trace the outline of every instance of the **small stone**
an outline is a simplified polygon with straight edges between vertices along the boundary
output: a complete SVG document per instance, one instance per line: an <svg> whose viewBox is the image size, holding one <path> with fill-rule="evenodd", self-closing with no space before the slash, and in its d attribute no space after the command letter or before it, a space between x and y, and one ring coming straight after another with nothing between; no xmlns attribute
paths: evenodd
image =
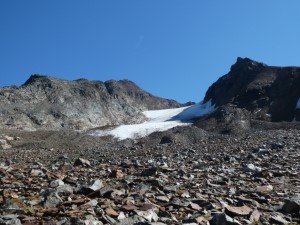
<svg viewBox="0 0 300 225"><path fill-rule="evenodd" d="M169 186L164 186L163 189L164 191L171 192L176 192L177 190L180 186L178 185L167 185Z"/></svg>
<svg viewBox="0 0 300 225"><path fill-rule="evenodd" d="M166 196L155 196L155 199L158 201L162 202L166 202L166 203L170 201L170 199Z"/></svg>
<svg viewBox="0 0 300 225"><path fill-rule="evenodd" d="M250 172L255 173L260 172L263 170L261 168L256 166L252 164L247 164L244 168L243 166L243 171L246 172Z"/></svg>
<svg viewBox="0 0 300 225"><path fill-rule="evenodd" d="M121 211L119 214L120 215L116 218L119 220L127 218L126 217L124 213L124 212Z"/></svg>
<svg viewBox="0 0 300 225"><path fill-rule="evenodd" d="M109 207L110 208L106 208L105 212L110 216L116 217L120 216L119 215L113 208Z"/></svg>
<svg viewBox="0 0 300 225"><path fill-rule="evenodd" d="M225 211L228 215L233 216L246 216L250 215L250 214L253 210L247 206L238 207L226 206Z"/></svg>
<svg viewBox="0 0 300 225"><path fill-rule="evenodd" d="M147 203L143 204L139 209L139 210L144 211L152 210L157 211L157 206L153 204Z"/></svg>
<svg viewBox="0 0 300 225"><path fill-rule="evenodd" d="M202 209L198 204L190 202L189 206L191 207L189 208L199 211Z"/></svg>
<svg viewBox="0 0 300 225"><path fill-rule="evenodd" d="M13 219L18 218L18 215L12 214L8 214L6 215L1 215L1 218L5 220L9 220Z"/></svg>
<svg viewBox="0 0 300 225"><path fill-rule="evenodd" d="M271 185L265 185L263 186L259 186L255 189L259 192L260 192L264 193L273 191L273 186Z"/></svg>
<svg viewBox="0 0 300 225"><path fill-rule="evenodd" d="M145 211L135 210L135 211L137 215L142 217L146 219L147 221L152 222L152 221L155 222L157 221L159 217L158 216L153 210L149 210Z"/></svg>
<svg viewBox="0 0 300 225"><path fill-rule="evenodd" d="M238 221L234 219L229 216L228 216L224 213L217 213L217 215L216 213L210 221L210 224L213 225L240 225L242 224L238 222Z"/></svg>
<svg viewBox="0 0 300 225"><path fill-rule="evenodd" d="M0 149L6 150L4 149L10 149L12 146L8 143L6 139L0 139Z"/></svg>
<svg viewBox="0 0 300 225"><path fill-rule="evenodd" d="M83 223L85 225L103 225L103 224L102 222L97 220L91 215L87 215L85 219L85 220L82 221ZM79 223L78 221L78 224L82 224L81 221Z"/></svg>
<svg viewBox="0 0 300 225"><path fill-rule="evenodd" d="M87 160L82 158L79 158L75 160L74 165L75 167L80 166L87 167L91 167L90 161Z"/></svg>
<svg viewBox="0 0 300 225"><path fill-rule="evenodd" d="M109 176L112 178L123 178L124 176L124 174L122 170L113 170Z"/></svg>
<svg viewBox="0 0 300 225"><path fill-rule="evenodd" d="M265 149L258 149L258 151L256 153L259 155L270 155L270 151Z"/></svg>
<svg viewBox="0 0 300 225"><path fill-rule="evenodd" d="M60 196L55 192L54 192L50 193L50 194L46 196L46 199L44 203L44 207L47 208L54 208L58 205L64 201L60 198Z"/></svg>
<svg viewBox="0 0 300 225"><path fill-rule="evenodd" d="M183 198L190 198L190 195L188 191L184 191L180 196Z"/></svg>
<svg viewBox="0 0 300 225"><path fill-rule="evenodd" d="M43 171L42 170L32 169L31 172L31 176L35 177L40 176L44 176L45 175Z"/></svg>
<svg viewBox="0 0 300 225"><path fill-rule="evenodd" d="M279 214L271 216L270 221L271 224L275 224L282 225L289 224L290 222L286 220L281 216Z"/></svg>
<svg viewBox="0 0 300 225"><path fill-rule="evenodd" d="M177 198L175 198L172 200L172 204L176 206L185 207L187 207L190 203L187 201L182 200Z"/></svg>
<svg viewBox="0 0 300 225"><path fill-rule="evenodd" d="M71 185L64 184L64 185L59 186L55 188L56 192L61 196L68 196L72 194L73 194L73 187L69 186Z"/></svg>
<svg viewBox="0 0 300 225"><path fill-rule="evenodd" d="M142 170L141 176L152 176L157 175L158 169L156 167L152 167L147 169L146 168L143 172Z"/></svg>
<svg viewBox="0 0 300 225"><path fill-rule="evenodd" d="M258 210L254 210L251 214L249 220L252 222L258 222L260 218L261 214Z"/></svg>
<svg viewBox="0 0 300 225"><path fill-rule="evenodd" d="M19 198L19 196L16 192L12 192L11 191L10 196L15 199Z"/></svg>
<svg viewBox="0 0 300 225"><path fill-rule="evenodd" d="M104 187L104 186L101 180L97 179L98 180L94 181L93 186L92 184L89 188L94 191L98 190Z"/></svg>
<svg viewBox="0 0 300 225"><path fill-rule="evenodd" d="M7 135L4 136L4 137L7 141L11 141L15 140L15 138Z"/></svg>
<svg viewBox="0 0 300 225"><path fill-rule="evenodd" d="M63 181L58 179L59 180L55 180L50 183L50 187L54 188L59 186L63 186L64 184L64 182Z"/></svg>
<svg viewBox="0 0 300 225"><path fill-rule="evenodd" d="M168 225L166 223L158 222L150 222L152 223L146 222L145 225L149 225L147 224L152 225Z"/></svg>
<svg viewBox="0 0 300 225"><path fill-rule="evenodd" d="M300 211L300 194L297 194L295 195L290 199L286 201L282 208L282 212L289 213L296 213Z"/></svg>
<svg viewBox="0 0 300 225"><path fill-rule="evenodd" d="M64 155L60 155L59 158L59 160L65 161L65 160L69 159L67 155L65 153Z"/></svg>
<svg viewBox="0 0 300 225"><path fill-rule="evenodd" d="M173 141L171 137L169 136L163 136L161 139L160 143L158 144L168 144L173 143Z"/></svg>
<svg viewBox="0 0 300 225"><path fill-rule="evenodd" d="M98 201L95 199L94 199L90 201L84 204L84 205L94 207L98 205Z"/></svg>
<svg viewBox="0 0 300 225"><path fill-rule="evenodd" d="M127 211L133 211L138 209L138 207L132 204L127 204L129 205L125 205L121 207Z"/></svg>
<svg viewBox="0 0 300 225"><path fill-rule="evenodd" d="M4 216L0 216L0 224L7 225L21 225L21 221L17 218L19 216L15 215L2 215Z"/></svg>
<svg viewBox="0 0 300 225"><path fill-rule="evenodd" d="M216 213L218 214L214 214L213 218L210 221L210 225L240 225L242 224L238 222L238 221L223 213Z"/></svg>
<svg viewBox="0 0 300 225"><path fill-rule="evenodd" d="M138 224L142 222L145 222L145 219L143 217L136 215L134 215L134 216L119 220L120 221L114 224L117 225L129 225Z"/></svg>

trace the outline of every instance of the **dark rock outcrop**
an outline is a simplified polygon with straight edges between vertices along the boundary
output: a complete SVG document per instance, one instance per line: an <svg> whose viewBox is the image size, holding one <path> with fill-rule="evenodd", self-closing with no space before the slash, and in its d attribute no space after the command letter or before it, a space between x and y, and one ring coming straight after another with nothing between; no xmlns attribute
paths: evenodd
<svg viewBox="0 0 300 225"><path fill-rule="evenodd" d="M180 107L182 105L174 101L156 97L144 91L131 81L127 80L122 80L118 81L112 80L104 82L98 81L89 81L85 79L70 81L58 79L48 76L32 75L21 87L8 87L0 88L0 126L9 128L30 129L58 129L62 128L83 129L104 126L108 126L141 121L145 118L140 112L146 110Z"/></svg>
<svg viewBox="0 0 300 225"><path fill-rule="evenodd" d="M218 109L212 114L205 118L200 119L196 124L201 127L211 127L216 126L223 132L232 131L232 129L242 130L249 128L251 120L257 120L274 122L291 121L296 120L300 121L300 109L297 109L297 103L300 98L300 67L282 67L268 66L262 63L254 61L248 58L238 58L236 63L232 65L229 73L218 79L208 90L204 98L204 102L211 101Z"/></svg>

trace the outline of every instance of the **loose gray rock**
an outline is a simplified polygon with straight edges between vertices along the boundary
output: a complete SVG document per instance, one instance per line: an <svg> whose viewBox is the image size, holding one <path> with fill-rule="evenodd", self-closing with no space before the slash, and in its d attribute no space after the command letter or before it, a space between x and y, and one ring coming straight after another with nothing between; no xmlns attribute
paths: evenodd
<svg viewBox="0 0 300 225"><path fill-rule="evenodd" d="M114 224L117 225L132 225L139 224L141 222L145 222L146 220L142 217L137 215L133 215L135 216L130 217L120 220L116 223Z"/></svg>
<svg viewBox="0 0 300 225"><path fill-rule="evenodd" d="M271 224L275 224L282 225L289 224L290 222L284 219L281 215L277 214L272 216L271 215L270 222Z"/></svg>
<svg viewBox="0 0 300 225"><path fill-rule="evenodd" d="M158 172L158 168L156 167L153 167L146 169L143 171L142 170L141 176L153 176L157 174Z"/></svg>
<svg viewBox="0 0 300 225"><path fill-rule="evenodd" d="M101 180L97 179L98 180L95 180L93 184L90 186L88 187L92 190L95 191L101 189L103 186L104 188L103 182Z"/></svg>
<svg viewBox="0 0 300 225"><path fill-rule="evenodd" d="M0 224L3 225L21 225L21 221L18 219L16 215L3 215L5 216L0 216Z"/></svg>
<svg viewBox="0 0 300 225"><path fill-rule="evenodd" d="M241 225L241 223L240 223L236 220L223 213L218 213L217 215L216 213L210 221L210 224L213 225Z"/></svg>
<svg viewBox="0 0 300 225"><path fill-rule="evenodd" d="M288 213L296 213L300 211L300 194L295 194L297 195L294 195L291 199L287 200L285 204L283 205L282 210L283 212Z"/></svg>
<svg viewBox="0 0 300 225"><path fill-rule="evenodd" d="M144 218L149 222L156 222L158 220L158 216L157 216L156 212L153 212L155 211L151 209L146 211L135 210L135 212L136 212L138 216L140 216Z"/></svg>
<svg viewBox="0 0 300 225"><path fill-rule="evenodd" d="M254 173L261 172L262 170L261 168L252 164L248 164L244 166L243 169L244 172L250 172Z"/></svg>
<svg viewBox="0 0 300 225"><path fill-rule="evenodd" d="M60 196L59 196L57 192L51 192L53 193L49 193L49 195L45 196L44 207L47 208L54 208L58 205L63 202L63 201Z"/></svg>
<svg viewBox="0 0 300 225"><path fill-rule="evenodd" d="M82 158L79 158L75 160L74 164L75 168L76 166L91 167L90 161Z"/></svg>
<svg viewBox="0 0 300 225"><path fill-rule="evenodd" d="M58 179L59 180L55 180L51 182L49 186L53 188L55 188L59 186L63 186L64 184L64 182L63 181Z"/></svg>

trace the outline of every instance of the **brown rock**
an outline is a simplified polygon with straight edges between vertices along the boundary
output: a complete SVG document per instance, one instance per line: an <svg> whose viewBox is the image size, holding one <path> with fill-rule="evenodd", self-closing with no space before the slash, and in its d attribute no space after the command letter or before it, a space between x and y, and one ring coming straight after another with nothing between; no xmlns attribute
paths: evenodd
<svg viewBox="0 0 300 225"><path fill-rule="evenodd" d="M144 211L157 209L157 206L153 204L147 203L143 204L139 209L139 210Z"/></svg>
<svg viewBox="0 0 300 225"><path fill-rule="evenodd" d="M105 212L110 216L118 217L119 215L113 208L109 207L107 208L106 208Z"/></svg>
<svg viewBox="0 0 300 225"><path fill-rule="evenodd" d="M250 214L253 210L247 206L243 205L245 206L240 207L236 207L228 206L225 208L225 212L229 215L236 216L246 216L250 215Z"/></svg>
<svg viewBox="0 0 300 225"><path fill-rule="evenodd" d="M131 211L139 209L138 208L138 207L132 204L127 204L129 205L122 206L122 208L128 211Z"/></svg>
<svg viewBox="0 0 300 225"><path fill-rule="evenodd" d="M265 185L263 186L259 186L255 189L259 192L264 192L262 193L269 192L273 191L273 186L271 185Z"/></svg>
<svg viewBox="0 0 300 225"><path fill-rule="evenodd" d="M113 170L110 174L109 176L112 178L123 178L124 176L124 174L122 170Z"/></svg>
<svg viewBox="0 0 300 225"><path fill-rule="evenodd" d="M258 210L254 210L251 214L249 220L252 222L258 222L260 218L261 214Z"/></svg>

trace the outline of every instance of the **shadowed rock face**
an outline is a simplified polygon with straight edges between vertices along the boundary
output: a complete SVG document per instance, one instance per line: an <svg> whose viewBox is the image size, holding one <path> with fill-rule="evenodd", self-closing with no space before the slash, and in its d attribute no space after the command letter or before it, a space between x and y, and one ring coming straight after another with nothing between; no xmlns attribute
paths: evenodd
<svg viewBox="0 0 300 225"><path fill-rule="evenodd" d="M271 66L245 58L238 58L236 63L232 65L229 73L218 79L208 90L205 97L204 102L211 100L218 108L215 113L209 116L208 121L201 120L201 123L208 123L211 125L212 121L223 123L226 127L230 122L239 123L241 127L247 127L250 120L258 120L276 122L297 120L300 121L300 110L296 108L297 102L300 97L300 67L277 67Z"/></svg>
<svg viewBox="0 0 300 225"><path fill-rule="evenodd" d="M140 112L144 110L172 108L182 106L175 101L156 97L142 90L132 82L127 80L116 81L112 80L106 82L96 81L90 81L83 79L72 81L62 80L47 76L32 75L21 87L8 87L0 88L0 125L9 128L32 129L44 128L49 129L58 129L63 127L74 129L81 129L122 124L126 123L142 121L145 117Z"/></svg>

